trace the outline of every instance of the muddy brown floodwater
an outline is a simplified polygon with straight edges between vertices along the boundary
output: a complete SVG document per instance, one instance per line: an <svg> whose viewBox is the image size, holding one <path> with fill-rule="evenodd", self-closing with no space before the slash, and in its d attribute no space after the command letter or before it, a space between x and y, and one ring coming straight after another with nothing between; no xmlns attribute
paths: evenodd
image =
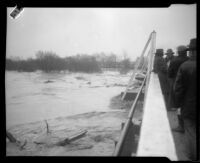
<svg viewBox="0 0 200 163"><path fill-rule="evenodd" d="M10 128L9 130L18 140L22 142L27 141L27 143L24 147L24 149L21 149L14 144L7 141L7 145L6 150L7 156L72 156L112 156L115 148L115 144L118 140L120 136L121 132L121 123L126 121L132 101L125 102L120 100L120 96L116 96L111 99L110 105L111 111L107 112L90 112L71 116L65 117L61 117L47 120L49 127L50 132L48 135L47 132L45 121L41 121L30 123L17 125ZM88 130L85 136L77 140L63 146L57 144L57 142L72 135L81 130ZM138 108L136 112L136 116L135 120L141 120L142 108ZM39 142L41 143L34 143Z"/></svg>
<svg viewBox="0 0 200 163"><path fill-rule="evenodd" d="M132 73L125 74L121 74L118 72L107 71L100 74L72 73L68 72L58 73L49 73L35 72L31 73L13 72L6 72L6 129L18 140L23 144L26 140L26 143L22 149L7 140L6 147L6 155L9 156L91 156L111 156L114 151L116 142L118 141L121 133L121 123L126 121L129 111L133 102L131 101L122 101L120 95L125 89ZM87 132L84 136L68 144L58 143L82 130L86 130ZM136 123L141 121L142 109L138 109L135 114ZM50 133L47 134L47 130L45 120L47 120ZM142 108L140 105L138 108Z"/></svg>

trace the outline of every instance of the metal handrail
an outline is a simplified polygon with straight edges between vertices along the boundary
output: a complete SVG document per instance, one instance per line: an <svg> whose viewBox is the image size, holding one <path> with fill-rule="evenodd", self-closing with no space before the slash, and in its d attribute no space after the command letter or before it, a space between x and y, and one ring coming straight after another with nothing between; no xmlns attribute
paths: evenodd
<svg viewBox="0 0 200 163"><path fill-rule="evenodd" d="M133 103L131 107L131 109L129 113L128 118L123 128L122 133L120 137L119 141L116 146L113 156L120 156L120 155L122 151L125 140L128 133L129 128L135 111L136 109L137 103L140 96L143 88L146 82L146 86L145 93L146 91L149 83L150 73L151 75L152 66L154 59L153 55L155 51L155 41L156 33L157 32L153 31L150 36L150 37L152 40L151 48L149 53L148 54L149 59L148 68L148 72L146 74L141 86ZM149 39L148 42L147 44L149 44ZM145 48L146 50L146 45Z"/></svg>
<svg viewBox="0 0 200 163"><path fill-rule="evenodd" d="M147 72L148 77L146 81L146 85L145 92L144 101L146 99L147 91L148 93L148 88L150 77L150 76L152 69L154 61L154 57L156 42L156 33L154 30L152 33L152 43L150 51L151 55L150 53L148 60L149 58L149 62Z"/></svg>
<svg viewBox="0 0 200 163"><path fill-rule="evenodd" d="M118 142L113 155L115 156L119 156L122 150L123 144L128 132L129 127L134 113L135 111L136 106L141 93L145 83L147 75L145 75L144 81L143 81L138 93L137 94L137 95L132 105L131 109L129 113L128 118L123 128L121 137L120 138L119 142Z"/></svg>
<svg viewBox="0 0 200 163"><path fill-rule="evenodd" d="M152 38L152 35L153 31L149 36L148 41L146 43L144 48L138 61L139 62L137 62L132 74L127 86L126 89L123 94L121 99L124 100L125 97L128 90L128 88L130 85L132 80L134 79L136 71L137 71L141 62L142 58L143 57L148 46Z"/></svg>
<svg viewBox="0 0 200 163"><path fill-rule="evenodd" d="M147 67L146 67L148 63L148 60L146 62L145 59L141 69L141 72L143 72L145 68L149 68ZM147 60L150 55L151 51L151 48L148 52L147 56L146 56L147 58Z"/></svg>

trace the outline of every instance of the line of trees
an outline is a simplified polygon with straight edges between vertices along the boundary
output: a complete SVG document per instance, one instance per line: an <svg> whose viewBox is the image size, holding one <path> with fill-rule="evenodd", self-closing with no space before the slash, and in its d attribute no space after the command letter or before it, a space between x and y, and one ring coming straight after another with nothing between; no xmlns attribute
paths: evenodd
<svg viewBox="0 0 200 163"><path fill-rule="evenodd" d="M74 56L66 57L62 58L57 55L57 54L53 52L49 52L39 51L36 54L34 60L33 58L29 58L25 60L18 58L6 58L6 70L14 70L19 71L32 72L37 70L41 70L46 72L57 71L66 70L74 72L86 72L90 73L95 72L101 72L101 68L117 68L121 70L129 70L134 68L134 62L131 62L129 58L125 57L121 60L114 54L107 55L103 53L96 54L90 55L85 54L81 54Z"/></svg>

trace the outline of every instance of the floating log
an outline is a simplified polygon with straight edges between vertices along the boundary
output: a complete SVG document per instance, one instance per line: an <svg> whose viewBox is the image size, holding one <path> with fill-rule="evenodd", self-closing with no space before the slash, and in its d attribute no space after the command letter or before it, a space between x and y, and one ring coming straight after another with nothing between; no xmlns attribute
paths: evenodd
<svg viewBox="0 0 200 163"><path fill-rule="evenodd" d="M6 131L6 136L9 140L10 142L15 143L17 142L17 140L10 132Z"/></svg>
<svg viewBox="0 0 200 163"><path fill-rule="evenodd" d="M51 83L55 81L48 80L43 83Z"/></svg>
<svg viewBox="0 0 200 163"><path fill-rule="evenodd" d="M15 143L16 145L20 147L20 150L24 149L25 145L27 144L27 140L26 139L22 145L21 142L16 139L10 132L6 131L6 136L9 140L11 143Z"/></svg>
<svg viewBox="0 0 200 163"><path fill-rule="evenodd" d="M81 138L84 136L86 136L84 135L88 132L85 130L84 131L80 131L80 132L75 134L70 137L63 140L57 143L57 145L59 145L63 146L67 144L71 143L71 142Z"/></svg>

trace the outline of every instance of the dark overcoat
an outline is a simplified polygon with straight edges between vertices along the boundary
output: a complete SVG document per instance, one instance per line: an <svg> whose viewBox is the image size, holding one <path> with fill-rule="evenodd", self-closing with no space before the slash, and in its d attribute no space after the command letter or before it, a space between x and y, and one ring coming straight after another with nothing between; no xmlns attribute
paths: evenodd
<svg viewBox="0 0 200 163"><path fill-rule="evenodd" d="M181 64L189 59L188 58L187 56L181 57L183 56L178 56L173 59L172 60L169 65L168 69L168 73L167 71L168 75L169 78L174 78L175 80L176 76L176 75Z"/></svg>
<svg viewBox="0 0 200 163"><path fill-rule="evenodd" d="M173 89L174 85L174 82L179 68L181 64L188 60L188 57L177 56L176 58L175 56L174 60L173 58L169 65L167 74L169 83L169 88L170 86L169 90L170 88L168 99L168 105L169 109L172 108L177 108L176 102L175 101L175 97Z"/></svg>
<svg viewBox="0 0 200 163"><path fill-rule="evenodd" d="M192 59L190 59L182 64L179 69L177 75L174 86L174 90L176 103L178 106L179 107L181 107L181 113L183 117L184 118L189 119L195 122L196 118L196 60Z"/></svg>
<svg viewBox="0 0 200 163"><path fill-rule="evenodd" d="M165 94L169 92L169 86L167 80L167 65L164 59L165 58L163 58L160 56L155 56L154 63L154 68L153 66L154 72L158 73L158 77L159 77L160 84L162 91L163 94Z"/></svg>

